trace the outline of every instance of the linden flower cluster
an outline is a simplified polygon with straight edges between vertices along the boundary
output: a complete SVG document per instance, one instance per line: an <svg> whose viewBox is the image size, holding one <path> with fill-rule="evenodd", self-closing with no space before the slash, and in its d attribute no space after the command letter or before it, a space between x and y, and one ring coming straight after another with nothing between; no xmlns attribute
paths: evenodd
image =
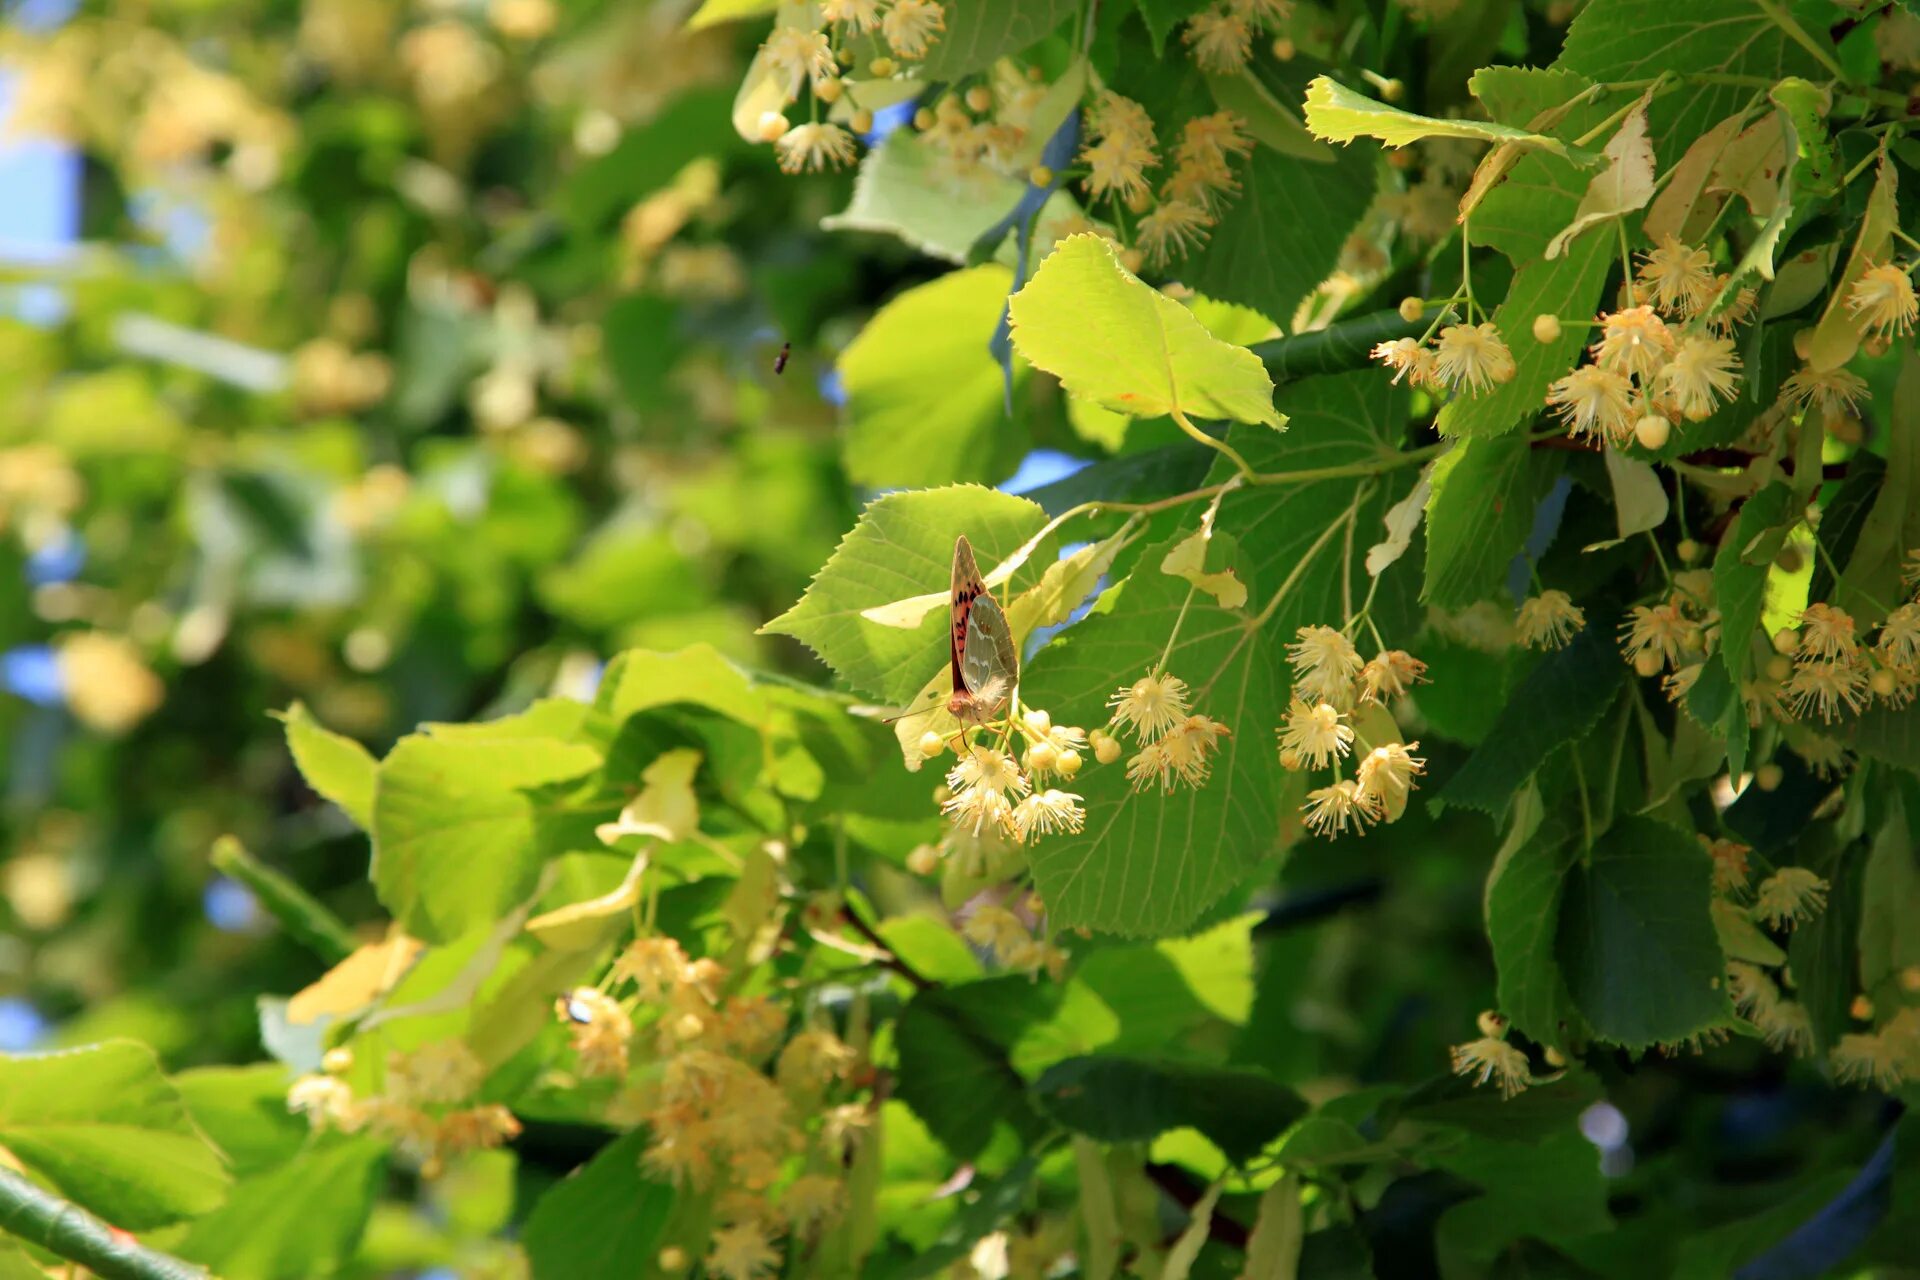
<svg viewBox="0 0 1920 1280"><path fill-rule="evenodd" d="M1282 25L1292 14L1292 0L1221 0L1188 19L1182 39L1191 49L1194 62L1204 71L1218 75L1235 75L1250 62L1254 36Z"/></svg>
<svg viewBox="0 0 1920 1280"><path fill-rule="evenodd" d="M1868 352L1882 354L1894 339L1911 335L1920 316L1920 303L1910 277L1919 262L1904 268L1893 262L1869 266L1850 288L1843 303ZM1843 367L1821 371L1805 365L1782 382L1778 403L1785 409L1817 417L1826 432L1854 443L1859 440L1859 425L1854 411L1869 387L1864 379ZM1796 351L1804 358L1812 331L1803 331L1795 340Z"/></svg>
<svg viewBox="0 0 1920 1280"><path fill-rule="evenodd" d="M918 108L912 125L935 154L947 176L959 181L986 172L1013 176L1033 137L1038 112L1049 91L1040 67L1023 68L1008 58L994 65L988 80L957 92L944 93L932 106ZM1037 165L1024 174L1034 185L1044 187L1053 182L1053 173Z"/></svg>
<svg viewBox="0 0 1920 1280"><path fill-rule="evenodd" d="M994 836L1021 846L1056 832L1080 832L1085 816L1081 795L1038 784L1055 779L1066 782L1079 773L1089 738L1084 728L1054 725L1048 712L1029 708L1019 718L1011 718L998 737L990 729L975 738L965 733L953 741L958 760L946 775L941 808L959 832L976 840ZM951 744L942 735L929 731L918 744L925 759L937 756ZM1016 733L1027 746L1017 761L1010 749Z"/></svg>
<svg viewBox="0 0 1920 1280"><path fill-rule="evenodd" d="M968 941L992 953L997 961L1007 968L1035 972L1043 969L1057 982L1063 977L1068 954L1037 936L1021 915L1003 905L988 903L973 908L963 927L963 934ZM1037 895L1029 895L1024 909L1037 920L1043 913L1043 905Z"/></svg>
<svg viewBox="0 0 1920 1280"><path fill-rule="evenodd" d="M1375 822L1393 822L1401 815L1417 777L1424 773L1425 759L1412 754L1420 743L1386 742L1371 746L1359 756L1353 778L1340 777L1341 761L1353 753L1357 735L1351 717L1360 708L1383 705L1406 692L1424 677L1425 664L1401 650L1386 650L1365 662L1343 632L1329 626L1304 626L1287 650L1295 679L1285 722L1279 731L1279 759L1285 769L1333 770L1334 782L1308 793L1304 810L1307 828L1329 838L1351 831L1362 834Z"/></svg>
<svg viewBox="0 0 1920 1280"><path fill-rule="evenodd" d="M1131 733L1139 748L1126 764L1126 776L1135 792L1155 788L1168 795L1182 784L1196 788L1206 785L1221 739L1231 734L1228 725L1191 709L1189 685L1179 677L1158 668L1109 697L1112 715L1105 729L1095 731L1091 739L1099 762L1112 763L1125 752L1124 737Z"/></svg>
<svg viewBox="0 0 1920 1280"><path fill-rule="evenodd" d="M1369 354L1393 372L1395 384L1404 379L1411 385L1437 393L1479 395L1511 380L1517 372L1513 354L1495 324L1489 322L1448 324L1420 338L1405 337L1377 344Z"/></svg>
<svg viewBox="0 0 1920 1280"><path fill-rule="evenodd" d="M470 1151L496 1147L517 1136L522 1127L509 1110L498 1104L472 1104L486 1074L485 1066L462 1040L441 1040L388 1056L384 1094L360 1098L342 1076L354 1066L351 1049L339 1048L329 1052L323 1062L324 1072L298 1077L288 1090L288 1110L306 1115L312 1128L350 1133L368 1132L393 1141L401 1155L429 1178L438 1177L447 1160Z"/></svg>
<svg viewBox="0 0 1920 1280"><path fill-rule="evenodd" d="M1750 883L1752 849L1734 840L1699 836L1704 855L1711 861L1715 916L1725 912L1771 930L1790 930L1824 910L1830 885L1805 867L1782 867L1753 887ZM1782 964L1777 979L1762 966L1744 961L1731 961L1726 970L1727 991L1737 1014L1752 1025L1775 1050L1805 1054L1812 1045L1811 1025L1804 1005L1783 995L1783 987L1791 987L1791 975ZM1697 1052L1705 1043L1718 1043L1727 1037L1722 1028L1679 1045L1661 1047L1671 1053L1685 1047Z"/></svg>
<svg viewBox="0 0 1920 1280"><path fill-rule="evenodd" d="M844 96L855 109L850 120L856 133L872 129L871 111L859 107L856 83L842 78L842 67L853 67L859 56L854 47L891 51L870 58L863 69L867 77L878 80L892 79L902 62L922 59L945 28L945 8L935 0L823 0L818 8L826 28L778 24L760 49L760 61L778 77L787 107L797 102L803 88L810 88L816 117L820 104L833 105ZM854 160L857 151L854 133L836 123L815 119L793 126L783 110L768 110L761 115L757 128L760 139L775 145L781 168L788 173L840 168Z"/></svg>
<svg viewBox="0 0 1920 1280"><path fill-rule="evenodd" d="M1677 420L1702 421L1737 394L1741 374L1732 331L1753 312L1754 291L1742 288L1732 301L1709 317L1703 313L1721 293L1726 277L1713 274L1711 256L1668 235L1659 247L1643 255L1633 296L1647 300L1598 317L1599 338L1588 348L1591 361L1551 384L1546 399L1571 434L1621 446L1634 439L1649 450L1664 447ZM1549 342L1559 337L1560 323L1553 315L1536 317L1534 336Z"/></svg>
<svg viewBox="0 0 1920 1280"><path fill-rule="evenodd" d="M1115 222L1125 225L1121 210L1141 215L1132 238L1148 263L1159 268L1203 244L1227 201L1239 190L1232 162L1251 153L1253 143L1241 118L1226 110L1188 120L1174 149L1172 170L1160 184L1157 198L1146 174L1162 164L1155 127L1145 108L1135 101L1104 90L1087 112L1087 138L1078 159L1088 169L1082 185L1093 200L1110 200L1116 205Z"/></svg>
<svg viewBox="0 0 1920 1280"><path fill-rule="evenodd" d="M1667 672L1662 685L1670 700L1677 701L1689 692L1703 669L1706 659L1718 647L1720 616L1714 605L1712 572L1698 568L1674 574L1672 591L1659 603L1633 606L1620 624L1622 654L1641 678L1653 678Z"/></svg>
<svg viewBox="0 0 1920 1280"><path fill-rule="evenodd" d="M611 1078L621 1086L609 1110L622 1121L644 1123L651 1137L642 1161L653 1175L712 1194L716 1219L707 1266L711 1274L745 1280L777 1270L783 1236L805 1237L833 1220L843 1208L846 1155L872 1119L868 1103L848 1097L861 1054L824 1026L808 1026L789 1036L789 1013L765 995L724 995L727 969L710 958L690 958L671 937L641 937L618 956L601 988L579 988L555 1003L583 1078Z"/></svg>
<svg viewBox="0 0 1920 1280"><path fill-rule="evenodd" d="M1776 655L1769 664L1768 676L1779 683L1787 718L1831 724L1847 714L1858 714L1875 698L1899 708L1910 704L1920 689L1920 604L1910 600L1894 609L1881 624L1871 646L1858 633L1856 622L1848 612L1826 603L1811 603L1802 613L1796 630L1775 636ZM1817 748L1809 763L1834 765Z"/></svg>

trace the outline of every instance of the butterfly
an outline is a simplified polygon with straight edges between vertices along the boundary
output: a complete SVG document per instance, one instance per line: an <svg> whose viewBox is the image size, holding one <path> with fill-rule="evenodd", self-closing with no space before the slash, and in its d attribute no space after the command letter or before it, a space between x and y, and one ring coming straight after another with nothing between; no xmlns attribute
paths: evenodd
<svg viewBox="0 0 1920 1280"><path fill-rule="evenodd" d="M977 725L997 718L1007 705L1018 682L1018 653L1007 617L983 581L966 537L956 537L952 568L951 611L951 660L952 692L946 707L962 724Z"/></svg>

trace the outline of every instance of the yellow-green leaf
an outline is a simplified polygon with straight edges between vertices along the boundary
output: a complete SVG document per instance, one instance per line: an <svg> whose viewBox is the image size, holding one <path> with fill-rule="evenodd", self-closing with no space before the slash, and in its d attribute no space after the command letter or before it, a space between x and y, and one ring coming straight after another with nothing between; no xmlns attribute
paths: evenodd
<svg viewBox="0 0 1920 1280"><path fill-rule="evenodd" d="M1139 280L1120 263L1108 241L1088 233L1066 238L1010 303L1014 346L1028 362L1058 377L1067 391L1136 417L1156 417L1179 412L1189 417L1262 423L1281 429L1285 422L1272 406L1272 383L1261 361L1248 350L1215 339L1189 309Z"/></svg>
<svg viewBox="0 0 1920 1280"><path fill-rule="evenodd" d="M1463 119L1441 119L1417 115L1361 95L1323 74L1309 83L1305 101L1306 125L1313 135L1325 140L1346 143L1360 137L1373 137L1396 149L1430 137L1450 137L1490 143L1510 143L1572 158L1578 155L1562 141L1551 136L1496 123Z"/></svg>

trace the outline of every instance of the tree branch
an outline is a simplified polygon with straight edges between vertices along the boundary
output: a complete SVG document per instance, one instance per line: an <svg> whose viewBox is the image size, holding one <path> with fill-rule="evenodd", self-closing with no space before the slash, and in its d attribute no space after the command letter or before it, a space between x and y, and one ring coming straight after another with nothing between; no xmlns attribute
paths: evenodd
<svg viewBox="0 0 1920 1280"><path fill-rule="evenodd" d="M0 1164L0 1229L81 1265L104 1280L207 1280L207 1269L141 1245L129 1234L114 1228L79 1207L43 1189L12 1170Z"/></svg>

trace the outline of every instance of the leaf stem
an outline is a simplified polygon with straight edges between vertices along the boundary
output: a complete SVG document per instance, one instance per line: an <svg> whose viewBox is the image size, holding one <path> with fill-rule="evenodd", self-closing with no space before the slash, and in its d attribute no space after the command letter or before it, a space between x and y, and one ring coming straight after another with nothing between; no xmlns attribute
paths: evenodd
<svg viewBox="0 0 1920 1280"><path fill-rule="evenodd" d="M0 1228L80 1265L104 1280L207 1280L207 1269L142 1246L128 1233L119 1231L79 1207L43 1189L6 1166L0 1164Z"/></svg>
<svg viewBox="0 0 1920 1280"><path fill-rule="evenodd" d="M342 921L292 879L259 861L231 834L216 839L209 859L213 868L246 887L295 940L299 941L330 965L343 961L358 948L358 940Z"/></svg>
<svg viewBox="0 0 1920 1280"><path fill-rule="evenodd" d="M1849 79L1838 61L1803 29L1782 4L1774 0L1756 0L1757 7L1768 19L1792 40L1808 52L1837 82L1848 83Z"/></svg>
<svg viewBox="0 0 1920 1280"><path fill-rule="evenodd" d="M1176 404L1170 408L1170 416L1185 434L1219 452L1234 464L1241 475L1251 479L1254 474L1253 469L1241 454L1223 439L1218 439L1201 430L1190 421Z"/></svg>

